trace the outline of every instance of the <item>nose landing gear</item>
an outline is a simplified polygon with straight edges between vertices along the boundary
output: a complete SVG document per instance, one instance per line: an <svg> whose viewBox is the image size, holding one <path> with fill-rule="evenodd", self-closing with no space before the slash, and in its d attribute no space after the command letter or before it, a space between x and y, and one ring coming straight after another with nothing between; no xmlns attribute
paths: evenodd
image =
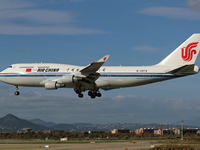
<svg viewBox="0 0 200 150"><path fill-rule="evenodd" d="M13 86L15 87L15 92L13 93L17 96L21 93L17 90L19 89L18 86Z"/></svg>

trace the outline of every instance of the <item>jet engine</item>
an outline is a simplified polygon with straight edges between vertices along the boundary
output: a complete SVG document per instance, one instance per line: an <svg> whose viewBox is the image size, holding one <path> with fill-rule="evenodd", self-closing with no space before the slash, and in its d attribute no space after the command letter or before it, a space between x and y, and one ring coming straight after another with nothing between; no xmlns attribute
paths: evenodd
<svg viewBox="0 0 200 150"><path fill-rule="evenodd" d="M48 90L53 90L59 88L64 87L64 84L62 83L57 83L57 81L47 81L45 84L45 88Z"/></svg>
<svg viewBox="0 0 200 150"><path fill-rule="evenodd" d="M77 77L73 75L67 75L63 76L61 80L63 84L64 83L77 83L75 82L80 81L83 79L81 77Z"/></svg>

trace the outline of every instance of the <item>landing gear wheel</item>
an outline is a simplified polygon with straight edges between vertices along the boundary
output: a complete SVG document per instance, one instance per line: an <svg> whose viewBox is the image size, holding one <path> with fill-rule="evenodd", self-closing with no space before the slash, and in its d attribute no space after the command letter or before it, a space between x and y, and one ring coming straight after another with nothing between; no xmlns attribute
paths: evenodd
<svg viewBox="0 0 200 150"><path fill-rule="evenodd" d="M101 97L103 95L101 93L97 93L96 95L97 97Z"/></svg>
<svg viewBox="0 0 200 150"><path fill-rule="evenodd" d="M14 95L15 94L17 96L21 93L19 91L15 91Z"/></svg>
<svg viewBox="0 0 200 150"><path fill-rule="evenodd" d="M16 96L20 94L18 91L18 89L19 89L17 85L14 85L15 91L14 93Z"/></svg>
<svg viewBox="0 0 200 150"><path fill-rule="evenodd" d="M91 96L92 100L93 99L97 96L96 95L94 92Z"/></svg>
<svg viewBox="0 0 200 150"><path fill-rule="evenodd" d="M78 95L79 98L83 98L84 95L81 93L79 94Z"/></svg>
<svg viewBox="0 0 200 150"><path fill-rule="evenodd" d="M88 94L88 96L91 96L92 95L92 91L89 91Z"/></svg>

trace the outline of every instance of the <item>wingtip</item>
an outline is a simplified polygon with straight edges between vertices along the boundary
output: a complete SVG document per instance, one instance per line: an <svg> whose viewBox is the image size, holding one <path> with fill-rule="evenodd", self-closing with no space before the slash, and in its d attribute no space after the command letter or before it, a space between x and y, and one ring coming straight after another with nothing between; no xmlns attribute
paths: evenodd
<svg viewBox="0 0 200 150"><path fill-rule="evenodd" d="M110 55L105 55L103 58L104 62L108 60L106 59L108 59Z"/></svg>
<svg viewBox="0 0 200 150"><path fill-rule="evenodd" d="M97 62L106 62L110 55L105 55L105 56L98 60Z"/></svg>

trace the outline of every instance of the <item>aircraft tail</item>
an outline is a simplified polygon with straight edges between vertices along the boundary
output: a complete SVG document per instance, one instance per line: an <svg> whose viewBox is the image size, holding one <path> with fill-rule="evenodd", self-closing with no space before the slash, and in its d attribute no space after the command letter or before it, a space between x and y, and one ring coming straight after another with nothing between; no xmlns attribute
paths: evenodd
<svg viewBox="0 0 200 150"><path fill-rule="evenodd" d="M191 36L177 48L170 54L158 64L157 65L169 66L178 67L189 65L193 65L194 64L199 53L200 47L200 33L196 34L194 34Z"/></svg>

